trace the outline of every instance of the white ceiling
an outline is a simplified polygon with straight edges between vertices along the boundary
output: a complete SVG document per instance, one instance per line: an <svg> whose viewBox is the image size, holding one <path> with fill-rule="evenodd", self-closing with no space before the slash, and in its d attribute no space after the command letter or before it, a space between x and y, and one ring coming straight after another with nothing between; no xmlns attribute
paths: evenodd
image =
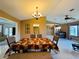
<svg viewBox="0 0 79 59"><path fill-rule="evenodd" d="M58 23L63 23L77 21L79 19L79 6L78 8L79 4L79 0L0 0L0 9L15 17L21 20L32 18L32 14L35 10L35 7L38 6L39 8L39 12L44 16L46 16L48 21L50 21ZM69 21L65 21L64 19L64 15L69 15L76 18L77 20ZM68 11L71 9L74 8L75 10L71 12Z"/></svg>

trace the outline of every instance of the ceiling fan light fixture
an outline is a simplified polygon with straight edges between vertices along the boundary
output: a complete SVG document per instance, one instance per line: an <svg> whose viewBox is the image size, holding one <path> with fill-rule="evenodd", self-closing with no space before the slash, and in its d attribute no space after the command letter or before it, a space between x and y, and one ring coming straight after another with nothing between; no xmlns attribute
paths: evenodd
<svg viewBox="0 0 79 59"><path fill-rule="evenodd" d="M76 9L73 8L68 11L74 11Z"/></svg>
<svg viewBox="0 0 79 59"><path fill-rule="evenodd" d="M63 19L68 20L75 20L75 18L68 16L70 15L65 15L65 18Z"/></svg>

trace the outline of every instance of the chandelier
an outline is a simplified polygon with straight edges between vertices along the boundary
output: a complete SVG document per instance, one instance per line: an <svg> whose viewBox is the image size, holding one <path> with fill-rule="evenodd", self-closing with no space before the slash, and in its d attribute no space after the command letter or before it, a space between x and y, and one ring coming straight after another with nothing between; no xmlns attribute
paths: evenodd
<svg viewBox="0 0 79 59"><path fill-rule="evenodd" d="M42 16L38 10L38 6L36 6L36 11L31 15L37 20Z"/></svg>

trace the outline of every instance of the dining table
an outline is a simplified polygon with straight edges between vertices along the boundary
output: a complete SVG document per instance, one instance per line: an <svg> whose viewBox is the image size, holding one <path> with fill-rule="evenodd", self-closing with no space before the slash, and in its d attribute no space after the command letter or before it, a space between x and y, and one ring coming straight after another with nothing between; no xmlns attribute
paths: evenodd
<svg viewBox="0 0 79 59"><path fill-rule="evenodd" d="M43 51L51 51L51 49L54 49L55 45L50 39L46 38L23 38L11 47L14 49L19 49L19 51L25 52L34 50L34 51L38 50Z"/></svg>

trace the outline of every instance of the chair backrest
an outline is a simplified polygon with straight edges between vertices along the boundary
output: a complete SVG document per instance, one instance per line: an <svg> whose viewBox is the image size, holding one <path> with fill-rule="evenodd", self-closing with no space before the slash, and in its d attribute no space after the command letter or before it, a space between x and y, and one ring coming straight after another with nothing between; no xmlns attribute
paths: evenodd
<svg viewBox="0 0 79 59"><path fill-rule="evenodd" d="M10 46L16 43L15 38L16 37L10 37L6 38L6 39L9 47L12 47Z"/></svg>
<svg viewBox="0 0 79 59"><path fill-rule="evenodd" d="M37 38L42 38L42 34L37 34Z"/></svg>
<svg viewBox="0 0 79 59"><path fill-rule="evenodd" d="M59 36L58 35L54 35L53 40L53 42L54 40L56 44L58 44Z"/></svg>
<svg viewBox="0 0 79 59"><path fill-rule="evenodd" d="M30 34L30 38L36 38L36 35L34 34Z"/></svg>

